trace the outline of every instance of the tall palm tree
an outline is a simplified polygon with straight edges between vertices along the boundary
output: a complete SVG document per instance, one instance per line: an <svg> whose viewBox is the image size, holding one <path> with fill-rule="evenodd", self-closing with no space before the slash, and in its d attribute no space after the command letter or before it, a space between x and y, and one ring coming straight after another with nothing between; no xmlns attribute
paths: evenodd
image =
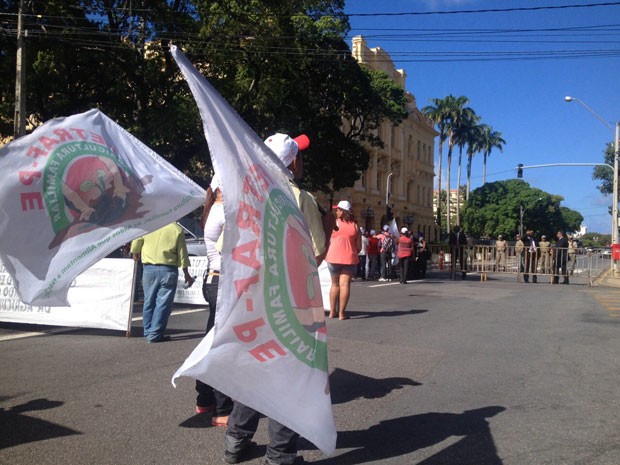
<svg viewBox="0 0 620 465"><path fill-rule="evenodd" d="M503 146L507 143L502 137L501 132L495 131L489 126L486 126L483 134L481 138L481 142L480 151L484 154L483 163L483 184L487 183L486 182L486 169L487 159L491 152L493 148L498 148L503 153Z"/></svg>
<svg viewBox="0 0 620 465"><path fill-rule="evenodd" d="M455 142L459 149L457 177L457 193L456 216L457 225L460 225L461 183L462 159L463 149L466 144L468 145L468 155L469 153L469 144L472 132L476 126L479 119L480 119L470 107L464 107L453 123L455 126Z"/></svg>
<svg viewBox="0 0 620 465"><path fill-rule="evenodd" d="M439 135L438 158L438 186L437 209L437 223L441 233L441 208L442 204L441 200L442 186L442 159L443 145L447 138L448 112L447 114L445 99L434 98L429 101L433 104L423 108L422 111L436 125Z"/></svg>
<svg viewBox="0 0 620 465"><path fill-rule="evenodd" d="M467 165L467 177L466 200L469 200L469 195L471 187L471 172L473 157L475 154L482 151L483 135L488 127L486 124L476 124L469 129L467 136L468 140L467 141L468 146L467 153L468 160Z"/></svg>
<svg viewBox="0 0 620 465"><path fill-rule="evenodd" d="M447 232L449 233L451 229L450 221L451 205L451 190L450 192L451 184L450 180L451 174L451 168L452 154L456 140L456 136L459 126L463 120L463 115L467 104L469 103L469 99L464 96L456 97L450 95L445 98L446 106L446 110L448 114L448 144L447 167L447 222Z"/></svg>

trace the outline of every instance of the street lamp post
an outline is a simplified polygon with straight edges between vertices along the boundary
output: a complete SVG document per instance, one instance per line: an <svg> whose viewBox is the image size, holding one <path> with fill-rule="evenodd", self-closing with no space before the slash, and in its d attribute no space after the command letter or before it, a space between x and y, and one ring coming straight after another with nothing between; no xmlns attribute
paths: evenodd
<svg viewBox="0 0 620 465"><path fill-rule="evenodd" d="M616 122L615 128L614 145L613 181L612 217L612 243L616 244L620 243L619 239L618 224L618 173L619 151L620 127L620 122ZM577 101L614 133L612 126L582 101L576 97L566 96L564 101L568 102ZM616 265L616 272L617 270L617 263Z"/></svg>
<svg viewBox="0 0 620 465"><path fill-rule="evenodd" d="M386 211L386 223L388 220L388 218L390 210L389 204L390 190L390 180L393 175L393 173L389 173L386 180L386 195L385 199Z"/></svg>

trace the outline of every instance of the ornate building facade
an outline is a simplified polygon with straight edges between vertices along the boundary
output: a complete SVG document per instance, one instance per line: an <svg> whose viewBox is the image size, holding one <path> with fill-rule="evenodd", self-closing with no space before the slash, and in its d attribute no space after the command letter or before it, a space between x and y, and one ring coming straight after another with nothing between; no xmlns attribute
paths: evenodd
<svg viewBox="0 0 620 465"><path fill-rule="evenodd" d="M416 234L423 234L426 239L433 242L439 241L439 234L433 212L434 156L434 139L438 135L431 120L425 117L417 107L415 97L407 91L406 111L410 114L398 127L388 122L381 124L379 136L384 143L384 148L368 147L370 157L368 169L363 173L352 188L344 189L333 194L334 203L345 199L350 201L359 224L368 230L372 229L379 230L386 222L387 208L396 220L399 229L404 225ZM352 42L352 55L362 65L385 73L405 89L406 73L402 70L396 70L390 56L380 48L368 48L363 36L355 36Z"/></svg>

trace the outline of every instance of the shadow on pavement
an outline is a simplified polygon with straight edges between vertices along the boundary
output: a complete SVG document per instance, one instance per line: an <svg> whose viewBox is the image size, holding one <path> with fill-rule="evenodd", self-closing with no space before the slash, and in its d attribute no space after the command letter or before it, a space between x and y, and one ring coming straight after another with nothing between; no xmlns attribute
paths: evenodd
<svg viewBox="0 0 620 465"><path fill-rule="evenodd" d="M353 449L339 455L314 462L312 464L331 465L353 465L384 460L390 458L404 456L416 451L438 445L451 438L458 438L456 442L452 442L440 451L417 463L419 465L501 465L487 419L499 414L506 409L500 406L490 406L459 413L429 413L404 417L383 421L365 430L338 432L337 449Z"/></svg>
<svg viewBox="0 0 620 465"><path fill-rule="evenodd" d="M420 310L412 309L410 310L391 310L366 312L358 311L347 311L347 315L352 318L359 319L371 318L382 317L395 317L407 315L412 315L424 313L428 312L428 310Z"/></svg>
<svg viewBox="0 0 620 465"><path fill-rule="evenodd" d="M419 386L422 384L408 378L396 377L381 379L376 379L348 371L337 368L329 375L332 403L337 404L347 403L358 398L374 399L383 397L389 394L394 390L401 389L405 386Z"/></svg>
<svg viewBox="0 0 620 465"><path fill-rule="evenodd" d="M42 410L54 408L61 406L63 402L44 399L37 399L14 407L8 410L0 409L0 449L11 447L22 444L70 435L82 434L80 432L43 420L23 415L24 412Z"/></svg>

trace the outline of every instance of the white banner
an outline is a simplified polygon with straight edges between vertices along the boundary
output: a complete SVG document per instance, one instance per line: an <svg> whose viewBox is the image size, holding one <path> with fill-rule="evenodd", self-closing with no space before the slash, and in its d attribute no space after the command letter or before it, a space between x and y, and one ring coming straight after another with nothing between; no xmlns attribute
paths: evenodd
<svg viewBox="0 0 620 465"><path fill-rule="evenodd" d="M197 101L215 170L219 175L224 196L225 224L219 296L214 328L193 352L173 377L186 376L197 378L299 433L328 455L335 451L336 431L332 412L328 375L325 318L317 269L307 225L297 205L289 184L290 174L275 155L191 64L175 46L171 51Z"/></svg>
<svg viewBox="0 0 620 465"><path fill-rule="evenodd" d="M111 329L128 331L130 327L131 295L134 264L133 259L102 259L76 278L71 284L68 294L68 300L72 307L44 306L32 306L21 302L13 285L12 278L0 261L0 321L61 326Z"/></svg>
<svg viewBox="0 0 620 465"><path fill-rule="evenodd" d="M11 275L22 301L31 305L68 306L67 291L76 276L123 244L181 218L203 204L205 192L200 187L98 110L91 110L85 113L52 120L39 127L31 134L18 139L0 149L0 258Z"/></svg>

